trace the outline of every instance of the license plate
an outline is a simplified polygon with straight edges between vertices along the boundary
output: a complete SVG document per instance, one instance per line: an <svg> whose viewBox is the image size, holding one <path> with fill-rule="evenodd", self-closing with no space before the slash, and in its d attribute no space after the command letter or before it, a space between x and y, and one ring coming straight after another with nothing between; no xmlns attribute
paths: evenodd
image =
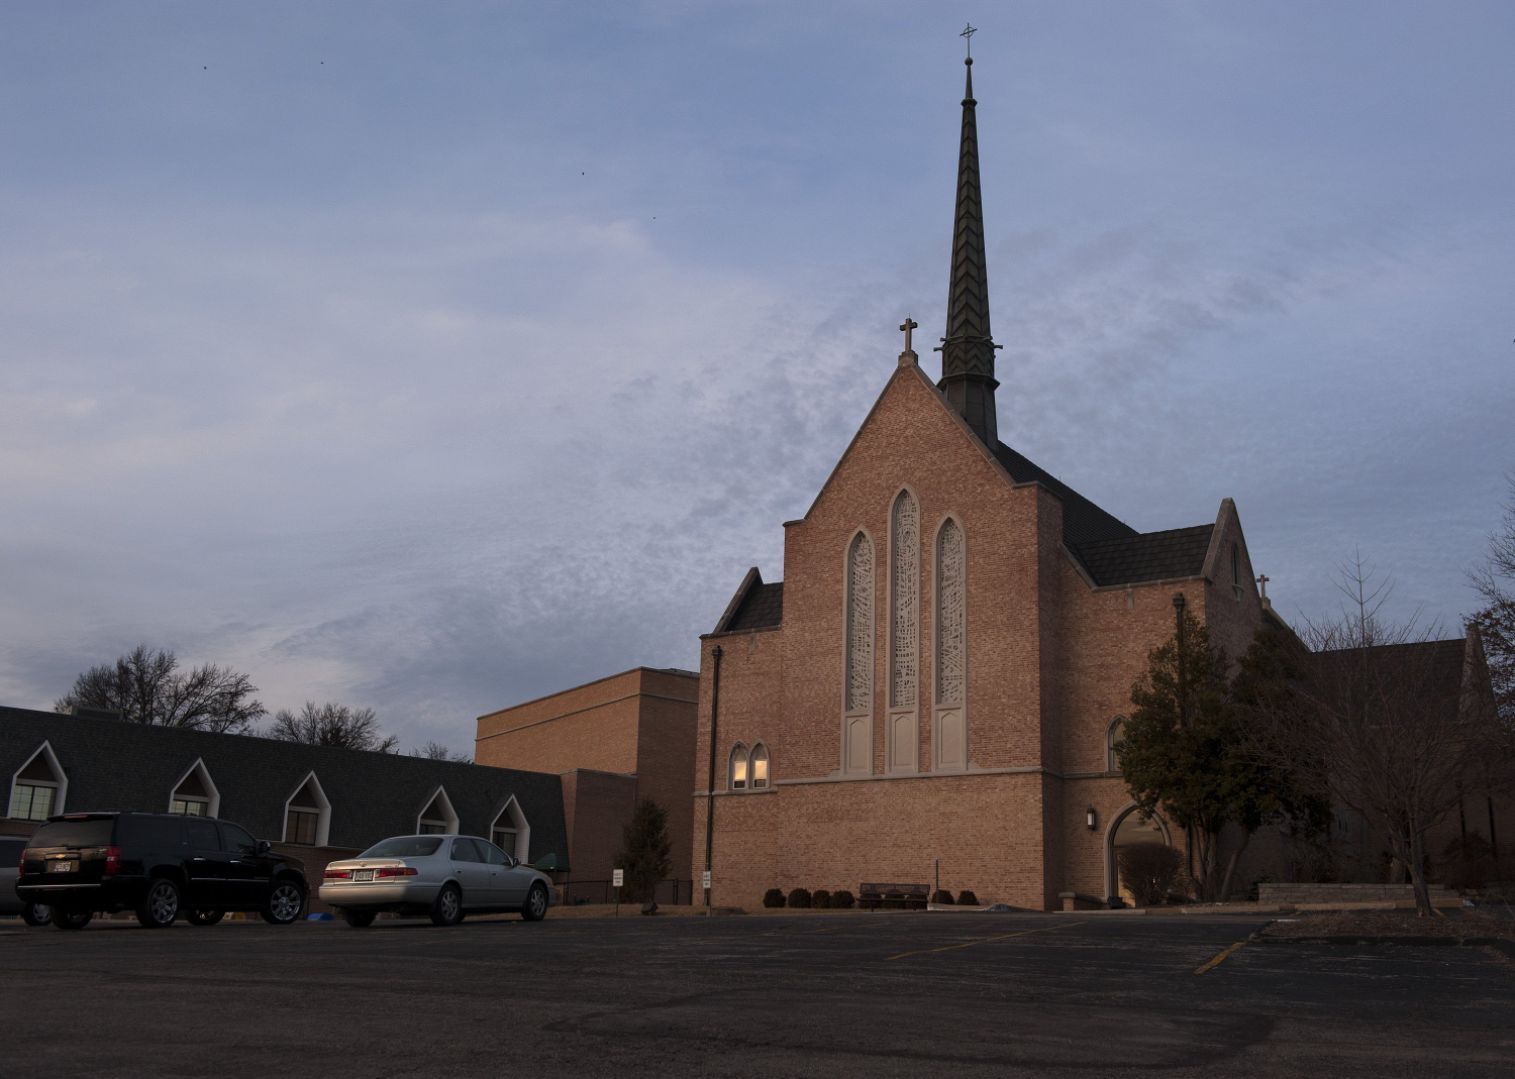
<svg viewBox="0 0 1515 1079"><path fill-rule="evenodd" d="M48 872L53 873L63 873L76 871L77 867L77 863L72 861L53 861L48 864Z"/></svg>
<svg viewBox="0 0 1515 1079"><path fill-rule="evenodd" d="M375 871L371 869L359 869L354 872L354 881L370 881L374 880Z"/></svg>

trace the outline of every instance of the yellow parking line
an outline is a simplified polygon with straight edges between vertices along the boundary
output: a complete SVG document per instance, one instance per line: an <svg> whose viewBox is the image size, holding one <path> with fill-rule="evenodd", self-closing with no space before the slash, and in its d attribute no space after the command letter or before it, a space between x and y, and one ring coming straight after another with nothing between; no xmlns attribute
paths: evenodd
<svg viewBox="0 0 1515 1079"><path fill-rule="evenodd" d="M1246 939L1234 943L1194 970L1194 975L1201 975L1206 973L1217 966L1245 945Z"/></svg>
<svg viewBox="0 0 1515 1079"><path fill-rule="evenodd" d="M995 942L1021 936L1075 926L1083 922L1066 922L1058 925L1024 930L983 938L979 938L966 942L935 948L908 951L887 957L887 961L896 960L918 955L931 954L966 948L978 944Z"/></svg>

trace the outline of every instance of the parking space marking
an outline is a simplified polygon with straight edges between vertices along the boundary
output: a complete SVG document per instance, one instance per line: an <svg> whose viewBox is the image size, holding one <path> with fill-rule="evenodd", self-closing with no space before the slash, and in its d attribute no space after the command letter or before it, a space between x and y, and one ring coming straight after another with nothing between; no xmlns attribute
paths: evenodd
<svg viewBox="0 0 1515 1079"><path fill-rule="evenodd" d="M1242 948L1247 942L1245 938L1232 944L1194 970L1194 975L1203 975L1216 967L1226 959Z"/></svg>
<svg viewBox="0 0 1515 1079"><path fill-rule="evenodd" d="M921 955L938 953L966 948L979 944L990 943L1037 933L1048 932L1083 924L1083 922L1068 922L1057 925L1023 930L987 937L935 948L922 949L909 951L886 957L886 961L891 961Z"/></svg>

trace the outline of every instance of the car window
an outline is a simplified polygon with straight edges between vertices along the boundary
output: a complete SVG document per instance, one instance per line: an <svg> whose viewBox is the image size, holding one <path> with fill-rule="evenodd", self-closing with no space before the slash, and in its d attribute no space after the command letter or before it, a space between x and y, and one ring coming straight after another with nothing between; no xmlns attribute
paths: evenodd
<svg viewBox="0 0 1515 1079"><path fill-rule="evenodd" d="M183 822L184 845L192 849L214 851L222 849L214 821L196 818L186 818Z"/></svg>
<svg viewBox="0 0 1515 1079"><path fill-rule="evenodd" d="M87 847L111 845L115 817L56 821L45 824L36 831L30 844L35 847Z"/></svg>
<svg viewBox="0 0 1515 1079"><path fill-rule="evenodd" d="M483 840L476 840L483 852L487 862L494 865L509 866L513 863L507 854L494 844Z"/></svg>
<svg viewBox="0 0 1515 1079"><path fill-rule="evenodd" d="M152 816L123 816L118 826L116 844L162 849L179 847L181 841L180 819L174 817ZM210 845L213 849L215 844L213 840Z"/></svg>
<svg viewBox="0 0 1515 1079"><path fill-rule="evenodd" d="M406 836L385 839L364 851L357 857L364 858L393 857L422 857L434 855L441 845L442 841L439 837L427 836Z"/></svg>
<svg viewBox="0 0 1515 1079"><path fill-rule="evenodd" d="M225 822L221 822L220 827L223 839L223 850L230 851L239 851L244 848L256 848L256 841L248 832L239 826Z"/></svg>
<svg viewBox="0 0 1515 1079"><path fill-rule="evenodd" d="M475 840L465 837L461 837L453 840L452 847L452 860L457 861L482 862L485 860Z"/></svg>

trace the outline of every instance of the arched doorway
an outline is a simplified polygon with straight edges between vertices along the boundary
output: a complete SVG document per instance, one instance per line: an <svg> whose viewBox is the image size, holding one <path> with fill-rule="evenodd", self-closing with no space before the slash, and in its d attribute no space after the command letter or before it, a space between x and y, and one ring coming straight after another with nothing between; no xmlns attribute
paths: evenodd
<svg viewBox="0 0 1515 1079"><path fill-rule="evenodd" d="M1133 905L1133 896L1119 879L1117 852L1120 847L1141 843L1159 843L1171 846L1170 834L1165 821L1156 814L1144 821L1134 803L1119 814L1107 832L1105 847L1106 881L1106 895L1112 898L1118 897L1127 905Z"/></svg>

